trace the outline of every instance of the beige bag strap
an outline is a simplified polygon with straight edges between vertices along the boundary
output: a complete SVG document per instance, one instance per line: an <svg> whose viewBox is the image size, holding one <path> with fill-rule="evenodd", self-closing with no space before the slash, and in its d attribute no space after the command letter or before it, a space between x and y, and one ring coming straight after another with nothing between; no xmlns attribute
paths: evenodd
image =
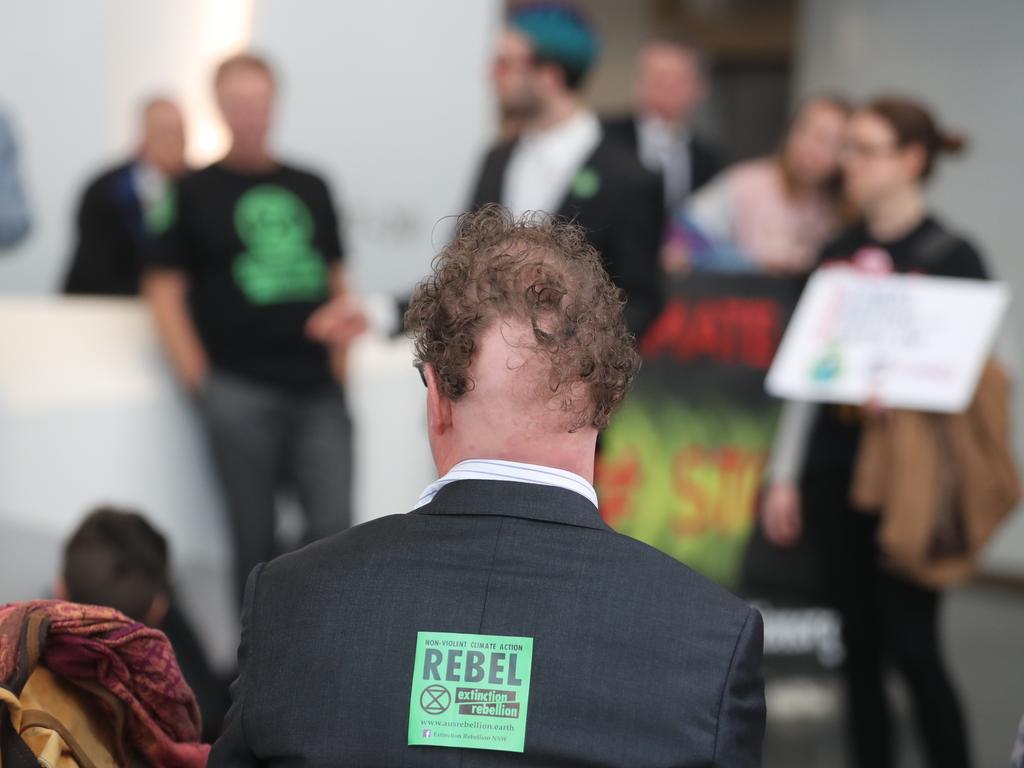
<svg viewBox="0 0 1024 768"><path fill-rule="evenodd" d="M76 761L83 768L98 768L88 756L70 732L58 720L48 713L38 710L22 710L20 733L24 734L26 730L35 727L43 728L52 731L60 736Z"/></svg>
<svg viewBox="0 0 1024 768"><path fill-rule="evenodd" d="M77 679L68 680L85 691L107 702L110 719L109 723L113 732L113 742L114 757L119 765L128 765L128 759L125 752L125 739L126 719L124 703L108 690L93 681Z"/></svg>

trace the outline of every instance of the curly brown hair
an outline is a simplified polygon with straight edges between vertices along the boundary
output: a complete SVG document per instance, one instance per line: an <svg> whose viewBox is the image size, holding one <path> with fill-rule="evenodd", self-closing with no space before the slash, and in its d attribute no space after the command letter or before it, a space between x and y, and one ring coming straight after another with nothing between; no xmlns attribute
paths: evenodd
<svg viewBox="0 0 1024 768"><path fill-rule="evenodd" d="M583 229L571 223L534 212L517 218L501 205L488 205L459 219L454 240L433 260L433 272L417 286L405 317L405 331L414 339L416 366L432 365L444 396L456 401L474 386L469 372L480 337L495 320L520 321L532 328L532 341L527 348L546 357L549 365L543 379L551 400L558 399L560 408L569 413L569 432L588 425L604 429L640 365L634 341L623 323L623 296L611 281L597 252L587 241ZM581 383L588 397L574 397Z"/></svg>

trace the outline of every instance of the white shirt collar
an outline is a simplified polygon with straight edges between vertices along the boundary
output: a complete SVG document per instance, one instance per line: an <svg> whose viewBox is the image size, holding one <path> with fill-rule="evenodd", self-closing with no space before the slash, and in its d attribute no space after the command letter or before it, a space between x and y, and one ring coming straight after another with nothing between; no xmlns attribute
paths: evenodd
<svg viewBox="0 0 1024 768"><path fill-rule="evenodd" d="M692 179L689 151L682 151L690 141L689 129L684 125L673 125L657 118L648 116L638 119L638 153L642 164L650 170L662 174L667 204L674 209L690 190Z"/></svg>
<svg viewBox="0 0 1024 768"><path fill-rule="evenodd" d="M518 141L513 151L505 177L502 201L517 215L533 210L556 214L558 207L568 192L574 177L600 143L602 135L600 121L591 110L580 109L566 121L544 131L528 131Z"/></svg>
<svg viewBox="0 0 1024 768"><path fill-rule="evenodd" d="M669 123L659 118L651 116L642 116L636 120L639 134L659 138L665 141L682 142L688 141L690 137L690 131L687 125Z"/></svg>
<svg viewBox="0 0 1024 768"><path fill-rule="evenodd" d="M170 183L166 176L158 169L144 160L140 159L135 162L132 171L132 179L135 190L144 210L163 201L169 189Z"/></svg>
<svg viewBox="0 0 1024 768"><path fill-rule="evenodd" d="M600 122L595 113L588 109L580 109L562 122L543 130L528 130L523 133L518 146L525 148L537 147L558 156L600 137L601 131Z"/></svg>
<svg viewBox="0 0 1024 768"><path fill-rule="evenodd" d="M597 507L598 501L596 491L591 483L579 475L565 470L534 464L492 459L469 459L458 463L442 477L427 486L415 505L414 510L431 502L440 489L454 481L476 479L517 482L558 487L578 493Z"/></svg>

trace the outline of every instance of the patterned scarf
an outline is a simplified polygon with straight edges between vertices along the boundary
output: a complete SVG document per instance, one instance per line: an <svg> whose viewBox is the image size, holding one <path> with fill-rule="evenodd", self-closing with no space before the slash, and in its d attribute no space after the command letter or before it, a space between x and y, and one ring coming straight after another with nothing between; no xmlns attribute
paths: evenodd
<svg viewBox="0 0 1024 768"><path fill-rule="evenodd" d="M183 678L171 646L163 633L130 619L112 608L42 600L0 605L0 681L18 693L36 665L41 664L56 675L101 686L125 706L125 739L152 764L169 768L199 768L206 765L210 747L199 743L201 723L195 697ZM99 697L104 707L110 706Z"/></svg>

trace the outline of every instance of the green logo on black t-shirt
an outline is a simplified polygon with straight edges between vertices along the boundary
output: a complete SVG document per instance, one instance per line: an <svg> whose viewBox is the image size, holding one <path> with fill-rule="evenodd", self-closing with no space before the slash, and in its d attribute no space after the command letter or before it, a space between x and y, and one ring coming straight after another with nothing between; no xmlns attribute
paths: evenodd
<svg viewBox="0 0 1024 768"><path fill-rule="evenodd" d="M293 301L312 301L324 298L327 291L327 268L320 253L313 245L314 225L310 210L299 197L287 189L276 185L266 184L250 188L237 201L234 212L235 229L247 249L236 257L233 266L234 280L252 304L268 304Z"/></svg>

